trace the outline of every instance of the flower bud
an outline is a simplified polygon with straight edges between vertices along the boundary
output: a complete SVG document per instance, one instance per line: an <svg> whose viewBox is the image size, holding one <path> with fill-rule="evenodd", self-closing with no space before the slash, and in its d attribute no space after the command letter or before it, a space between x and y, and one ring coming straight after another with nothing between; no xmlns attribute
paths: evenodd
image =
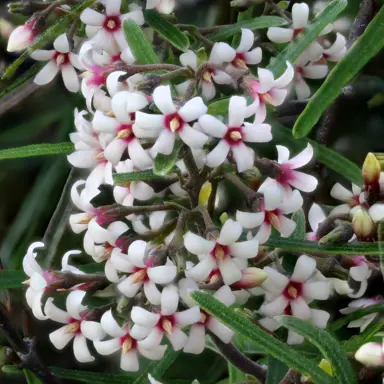
<svg viewBox="0 0 384 384"><path fill-rule="evenodd" d="M365 186L365 195L367 201L371 202L375 202L379 196L380 192L380 183L379 183L381 168L380 164L376 157L373 153L368 153L365 159L362 169L362 174Z"/></svg>
<svg viewBox="0 0 384 384"><path fill-rule="evenodd" d="M242 271L242 278L238 281L230 286L234 288L239 288L248 289L253 288L259 286L268 278L268 274L262 269L257 268L253 267L249 267L251 268L247 268Z"/></svg>
<svg viewBox="0 0 384 384"><path fill-rule="evenodd" d="M375 233L375 225L368 213L367 210L359 208L356 212L353 217L352 224L353 230L359 240L371 240Z"/></svg>
<svg viewBox="0 0 384 384"><path fill-rule="evenodd" d="M368 366L375 367L384 366L384 356L382 344L373 342L370 342L363 345L356 351L355 355L355 359L361 363Z"/></svg>
<svg viewBox="0 0 384 384"><path fill-rule="evenodd" d="M342 243L345 243L349 241L353 235L352 225L348 222L340 222L333 230L324 236L320 238L319 243L320 244Z"/></svg>
<svg viewBox="0 0 384 384"><path fill-rule="evenodd" d="M34 39L36 34L35 29L36 20L32 20L21 26L16 27L12 32L8 39L7 52L16 52L21 51L27 48L31 44Z"/></svg>

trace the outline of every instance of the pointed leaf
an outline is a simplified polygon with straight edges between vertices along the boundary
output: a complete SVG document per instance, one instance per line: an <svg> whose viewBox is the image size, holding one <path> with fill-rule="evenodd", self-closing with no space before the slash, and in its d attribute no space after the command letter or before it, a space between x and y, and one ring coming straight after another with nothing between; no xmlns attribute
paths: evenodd
<svg viewBox="0 0 384 384"><path fill-rule="evenodd" d="M117 185L123 185L127 183L129 183L133 181L149 181L159 177L151 170L144 170L146 171L142 171L123 173L118 173L113 175L114 184Z"/></svg>
<svg viewBox="0 0 384 384"><path fill-rule="evenodd" d="M340 384L356 384L357 382L356 375L349 362L347 356L341 347L338 341L332 337L329 333L306 321L292 316L280 316L275 318L278 322L290 330L295 332L303 336L320 350L325 358L329 361L332 367L333 375Z"/></svg>
<svg viewBox="0 0 384 384"><path fill-rule="evenodd" d="M38 144L19 147L0 150L0 160L7 159L30 157L47 155L68 154L74 151L74 147L73 143L69 142L63 142L65 143L47 144Z"/></svg>
<svg viewBox="0 0 384 384"><path fill-rule="evenodd" d="M181 31L167 20L165 17L155 10L148 10L144 12L144 16L146 23L156 31L160 35L171 44L178 49L182 51L186 51L189 47L189 40L187 36Z"/></svg>
<svg viewBox="0 0 384 384"><path fill-rule="evenodd" d="M130 48L135 59L137 64L156 64L160 63L160 61L153 49L151 44L149 43L142 30L133 20L124 20L123 25L123 30L124 36Z"/></svg>
<svg viewBox="0 0 384 384"><path fill-rule="evenodd" d="M154 167L153 171L155 175L159 176L163 176L169 174L173 168L178 158L179 153L184 143L180 140L175 142L173 151L170 155L166 155L160 154L157 155L154 161Z"/></svg>
<svg viewBox="0 0 384 384"><path fill-rule="evenodd" d="M28 384L43 384L43 383L34 373L29 370L25 369L23 369L24 374Z"/></svg>
<svg viewBox="0 0 384 384"><path fill-rule="evenodd" d="M268 365L268 370L266 384L280 384L281 381L284 377L288 370L288 367L277 359L270 357L268 360L267 367Z"/></svg>
<svg viewBox="0 0 384 384"><path fill-rule="evenodd" d="M287 45L287 46L271 63L267 68L274 73L275 77L280 76L284 71L286 67L286 60L292 64L293 64L300 55L320 34L328 25L334 21L339 14L347 5L347 0L333 0L328 5L321 13L316 16L316 17L294 41Z"/></svg>
<svg viewBox="0 0 384 384"><path fill-rule="evenodd" d="M22 286L22 282L27 279L27 278L23 271L19 270L13 270L3 269L5 270L0 270L0 289L15 288L21 288Z"/></svg>
<svg viewBox="0 0 384 384"><path fill-rule="evenodd" d="M343 87L347 85L359 72L384 46L384 9L382 6L375 18L371 21L365 31L354 43L348 51L344 58L336 64L322 85L310 100L306 107L297 120L293 129L293 135L298 138L308 135L319 120L326 109L340 94Z"/></svg>
<svg viewBox="0 0 384 384"><path fill-rule="evenodd" d="M290 238L297 239L303 239L305 238L306 230L306 220L305 215L303 209L300 209L293 214L291 218L296 223L296 227L292 234L291 234Z"/></svg>
<svg viewBox="0 0 384 384"><path fill-rule="evenodd" d="M247 28L253 30L282 26L286 25L287 23L283 18L276 16L261 16L247 20L240 21L235 24L224 26L218 31L207 37L213 41L222 41L230 38L236 34L236 33L241 31L241 28Z"/></svg>
<svg viewBox="0 0 384 384"><path fill-rule="evenodd" d="M334 380L317 366L315 362L304 357L286 344L260 329L245 317L235 312L226 306L209 294L201 291L195 291L190 294L193 299L201 308L214 316L224 324L243 336L257 343L266 355L273 357L301 373L310 375L315 383L324 383L335 384Z"/></svg>

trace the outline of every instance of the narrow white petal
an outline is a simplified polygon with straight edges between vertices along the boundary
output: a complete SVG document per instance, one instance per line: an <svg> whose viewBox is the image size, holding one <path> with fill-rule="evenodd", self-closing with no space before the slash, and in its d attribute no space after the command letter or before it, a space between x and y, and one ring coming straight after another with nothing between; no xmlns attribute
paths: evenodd
<svg viewBox="0 0 384 384"><path fill-rule="evenodd" d="M120 364L120 368L125 371L132 372L137 372L139 369L139 362L137 354L137 351L133 349L134 350L131 350L126 353L122 353L121 355Z"/></svg>
<svg viewBox="0 0 384 384"><path fill-rule="evenodd" d="M279 216L280 225L277 229L283 237L288 237L292 234L296 227L296 222L282 215Z"/></svg>
<svg viewBox="0 0 384 384"><path fill-rule="evenodd" d="M215 242L213 241L207 240L191 232L188 232L188 233L184 235L184 245L189 252L196 255L203 254L207 254L211 252L214 248L215 246Z"/></svg>
<svg viewBox="0 0 384 384"><path fill-rule="evenodd" d="M79 91L80 87L78 76L75 69L71 64L67 64L62 66L61 69L62 76L65 87L71 92L75 93Z"/></svg>
<svg viewBox="0 0 384 384"><path fill-rule="evenodd" d="M130 298L134 297L142 286L144 282L140 281L135 283L132 281L133 277L132 278L133 274L125 279L117 285L117 289L126 296Z"/></svg>
<svg viewBox="0 0 384 384"><path fill-rule="evenodd" d="M270 267L265 267L263 271L267 272L269 277L262 284L262 288L269 292L276 293L274 292L278 293L282 292L289 282L289 279L284 275L274 269Z"/></svg>
<svg viewBox="0 0 384 384"><path fill-rule="evenodd" d="M320 223L325 220L326 217L319 204L313 203L308 213L308 220L311 227L312 231L316 232Z"/></svg>
<svg viewBox="0 0 384 384"><path fill-rule="evenodd" d="M171 282L176 276L177 272L177 270L176 266L172 265L163 265L165 266L160 266L156 267L148 268L147 272L148 276L154 283L159 284L167 284Z"/></svg>
<svg viewBox="0 0 384 384"><path fill-rule="evenodd" d="M185 353L199 354L203 352L205 348L205 328L203 325L195 324L190 328L188 340L183 350Z"/></svg>
<svg viewBox="0 0 384 384"><path fill-rule="evenodd" d="M292 40L293 38L294 32L292 29L276 27L270 27L269 29L268 27L267 36L270 41L280 44L282 43L286 43Z"/></svg>
<svg viewBox="0 0 384 384"><path fill-rule="evenodd" d="M158 152L159 153L166 155L170 155L172 152L174 147L175 139L175 135L173 132L169 131L166 129L164 129L159 136L151 150L151 151L155 157L156 156Z"/></svg>
<svg viewBox="0 0 384 384"><path fill-rule="evenodd" d="M178 113L182 118L185 122L190 122L197 119L206 113L208 108L207 107L204 103L201 97L194 97L194 98L190 100L183 106L179 109Z"/></svg>
<svg viewBox="0 0 384 384"><path fill-rule="evenodd" d="M153 98L154 102L161 112L165 115L171 114L176 112L176 108L173 102L171 94L170 86L166 85L168 86L160 86L155 89L153 93Z"/></svg>
<svg viewBox="0 0 384 384"><path fill-rule="evenodd" d="M259 86L259 88L258 93L263 94L267 92L273 87L274 81L274 77L272 72L266 69L262 68L258 68Z"/></svg>
<svg viewBox="0 0 384 384"><path fill-rule="evenodd" d="M153 328L149 335L144 339L145 340L140 341L140 346L145 349L149 350L153 348L157 348L160 344L163 338L164 333L157 327Z"/></svg>
<svg viewBox="0 0 384 384"><path fill-rule="evenodd" d="M259 244L261 244L267 242L271 234L272 228L271 224L265 222L263 223L262 223L256 235L257 240L258 238Z"/></svg>
<svg viewBox="0 0 384 384"><path fill-rule="evenodd" d="M216 241L222 245L229 245L233 243L241 236L242 232L242 228L241 224L231 219L230 219L226 221L221 229L219 238Z"/></svg>
<svg viewBox="0 0 384 384"><path fill-rule="evenodd" d="M140 342L139 342L137 348L140 354L148 359L153 360L160 360L162 359L167 348L167 346L165 345L160 345L160 346L149 349L142 348Z"/></svg>
<svg viewBox="0 0 384 384"><path fill-rule="evenodd" d="M93 340L91 341L99 340L103 339L106 335L105 331L104 331L102 326L99 322L93 321L82 321L81 324L81 331L84 336L88 339Z"/></svg>
<svg viewBox="0 0 384 384"><path fill-rule="evenodd" d="M293 300L290 301L290 304L293 316L303 319L308 320L311 318L311 310L308 306L308 305L302 297L298 297L297 299Z"/></svg>
<svg viewBox="0 0 384 384"><path fill-rule="evenodd" d="M262 59L262 51L260 47L258 47L248 52L247 52L244 54L245 60L248 65L255 65L260 63Z"/></svg>
<svg viewBox="0 0 384 384"><path fill-rule="evenodd" d="M290 181L289 183L294 187L304 192L312 192L317 188L318 182L318 181L314 176L306 174L302 172L296 171L292 171L292 175L295 176Z"/></svg>
<svg viewBox="0 0 384 384"><path fill-rule="evenodd" d="M104 22L105 18L105 16L94 10L90 8L86 8L81 14L80 16L80 20L85 24L93 26L102 26Z"/></svg>
<svg viewBox="0 0 384 384"><path fill-rule="evenodd" d="M252 149L248 147L243 143L239 143L238 145L234 146L231 147L232 152L234 159L236 163L238 172L240 173L252 168L254 163L254 153Z"/></svg>
<svg viewBox="0 0 384 384"><path fill-rule="evenodd" d="M128 251L127 258L130 263L137 267L141 268L145 268L146 266L144 262L144 258L147 246L146 242L142 240L134 240L136 241L132 242L128 249Z"/></svg>
<svg viewBox="0 0 384 384"><path fill-rule="evenodd" d="M215 292L214 297L222 303L226 305L226 306L230 306L233 305L236 299L229 286L225 285L224 285Z"/></svg>
<svg viewBox="0 0 384 384"><path fill-rule="evenodd" d="M298 259L295 266L294 271L291 277L291 280L299 282L304 282L310 278L313 274L315 272L316 266L316 261L312 258L308 256L304 255L301 255Z"/></svg>
<svg viewBox="0 0 384 384"><path fill-rule="evenodd" d="M244 120L246 113L246 108L247 104L245 98L241 96L231 96L228 109L229 113L229 126L232 127L241 127L244 121Z"/></svg>
<svg viewBox="0 0 384 384"><path fill-rule="evenodd" d="M121 345L120 340L119 338L114 338L114 339L103 341L94 341L94 346L96 350L99 354L104 356L112 354L121 349Z"/></svg>
<svg viewBox="0 0 384 384"><path fill-rule="evenodd" d="M155 193L152 187L147 184L143 182L137 181L139 182L131 182L130 189L132 194L135 199L144 201L147 200L151 199L154 195Z"/></svg>
<svg viewBox="0 0 384 384"><path fill-rule="evenodd" d="M53 304L53 297L52 299L51 297L47 299L44 309L45 314L52 320L61 323L66 324L68 323L70 319L70 315L66 312L57 307Z"/></svg>
<svg viewBox="0 0 384 384"><path fill-rule="evenodd" d="M133 130L136 136L141 137L147 137L152 138L157 136L159 132L163 127L164 116L159 114L158 115L154 114L149 114L138 111L135 115L135 123L133 127ZM136 128L136 126L141 129L138 131ZM142 135L146 134L146 136Z"/></svg>
<svg viewBox="0 0 384 384"><path fill-rule="evenodd" d="M173 328L171 333L170 334L166 334L166 336L172 345L173 349L177 351L183 348L186 344L188 340L188 336L182 331L178 328Z"/></svg>
<svg viewBox="0 0 384 384"><path fill-rule="evenodd" d="M89 350L86 342L86 338L82 335L76 335L74 339L73 348L74 355L77 361L84 363L89 362L93 362L95 359L91 354Z"/></svg>
<svg viewBox="0 0 384 384"><path fill-rule="evenodd" d="M250 29L244 28L241 29L242 34L241 35L241 39L239 45L236 50L236 52L239 52L244 53L250 50L251 49L254 42L254 36L253 32Z"/></svg>
<svg viewBox="0 0 384 384"><path fill-rule="evenodd" d="M313 157L314 153L313 148L309 143L306 148L298 154L286 162L286 164L288 164L293 168L291 169L296 169L302 167L310 162Z"/></svg>
<svg viewBox="0 0 384 384"><path fill-rule="evenodd" d="M107 1L106 2L106 14L109 16L120 15L121 1L122 0L109 0Z"/></svg>
<svg viewBox="0 0 384 384"><path fill-rule="evenodd" d="M130 330L130 336L137 340L142 340L149 336L152 330L152 328L143 327L138 325L139 324L134 324L132 328Z"/></svg>
<svg viewBox="0 0 384 384"><path fill-rule="evenodd" d="M268 330L273 332L277 330L277 329L281 327L280 323L279 323L275 320L271 318L263 318L259 320L259 322L262 326Z"/></svg>
<svg viewBox="0 0 384 384"><path fill-rule="evenodd" d="M114 318L111 310L107 310L102 316L100 320L100 323L104 331L110 335L111 336L116 338L124 336L126 332L120 327Z"/></svg>
<svg viewBox="0 0 384 384"><path fill-rule="evenodd" d="M221 341L225 343L229 343L232 339L234 332L229 328L213 317L211 317L208 322L207 327L210 331L216 335Z"/></svg>
<svg viewBox="0 0 384 384"><path fill-rule="evenodd" d="M353 197L353 193L349 190L343 186L339 183L336 183L332 188L330 192L331 197L333 197L335 199L345 202L349 202Z"/></svg>
<svg viewBox="0 0 384 384"><path fill-rule="evenodd" d="M252 229L257 227L264 221L265 213L263 212L247 212L237 211L236 214L236 221L237 221L241 224L244 229Z"/></svg>
<svg viewBox="0 0 384 384"><path fill-rule="evenodd" d="M161 295L161 311L162 315L170 315L174 313L177 309L179 300L179 296L177 290L177 288L173 286L167 286L162 290Z"/></svg>
<svg viewBox="0 0 384 384"><path fill-rule="evenodd" d="M189 278L183 278L178 282L179 292L180 297L185 304L190 307L194 306L196 304L190 296L190 292L191 292L198 289L198 287L197 283L193 280Z"/></svg>
<svg viewBox="0 0 384 384"><path fill-rule="evenodd" d="M70 50L68 39L67 35L65 33L63 34L62 34L56 38L53 44L56 51L58 51L62 53L68 53Z"/></svg>
<svg viewBox="0 0 384 384"><path fill-rule="evenodd" d="M292 65L287 61L286 60L286 65L287 67L283 74L278 78L274 81L274 87L281 88L285 87L291 82L294 77L294 69Z"/></svg>
<svg viewBox="0 0 384 384"><path fill-rule="evenodd" d="M215 64L221 64L224 62L231 62L235 59L236 55L236 51L230 46L226 43L220 42L219 43L215 43L212 49L209 57L209 61Z"/></svg>
<svg viewBox="0 0 384 384"><path fill-rule="evenodd" d="M311 282L303 284L303 292L302 290L303 296L307 299L322 300L326 300L329 298L331 291L331 286L329 282L327 281L318 281L314 282Z"/></svg>
<svg viewBox="0 0 384 384"><path fill-rule="evenodd" d="M199 123L203 131L204 132L209 135L214 137L221 138L226 134L227 130L227 126L224 124L219 120L213 116L207 114L202 116L199 119Z"/></svg>
<svg viewBox="0 0 384 384"><path fill-rule="evenodd" d="M303 68L303 76L310 79L322 79L327 76L328 70L328 66L326 65L310 65Z"/></svg>
<svg viewBox="0 0 384 384"><path fill-rule="evenodd" d="M306 26L308 22L309 10L309 6L305 3L297 3L293 5L292 10L292 17L293 25L294 29L302 28Z"/></svg>
<svg viewBox="0 0 384 384"><path fill-rule="evenodd" d="M311 309L311 320L314 324L320 328L325 329L327 325L327 323L330 317L330 314L327 312L323 310L313 309Z"/></svg>
<svg viewBox="0 0 384 384"><path fill-rule="evenodd" d="M242 276L242 274L240 270L233 261L230 257L226 257L223 261L219 263L219 269L225 284L230 285L240 280Z"/></svg>
<svg viewBox="0 0 384 384"><path fill-rule="evenodd" d="M30 55L31 58L38 61L47 61L52 59L54 55L55 51L53 50L37 50L33 52Z"/></svg>
<svg viewBox="0 0 384 384"><path fill-rule="evenodd" d="M300 78L296 79L294 84L295 90L297 97L298 100L301 101L305 100L309 98L311 94L311 89L302 77L298 77Z"/></svg>
<svg viewBox="0 0 384 384"><path fill-rule="evenodd" d="M160 292L154 283L150 280L149 280L145 282L144 283L144 293L148 301L153 305L160 305L161 301L161 294Z"/></svg>
<svg viewBox="0 0 384 384"><path fill-rule="evenodd" d="M129 156L132 160L136 168L140 170L145 169L152 166L153 162L153 161L148 154L142 147L138 139L132 139L128 144L128 150ZM142 200L146 200L143 198L139 199Z"/></svg>
<svg viewBox="0 0 384 384"><path fill-rule="evenodd" d="M76 319L80 319L80 313L84 311L87 307L86 307L81 304L87 292L79 290L75 290L70 293L67 297L66 302L66 308L68 313L71 317Z"/></svg>
<svg viewBox="0 0 384 384"><path fill-rule="evenodd" d="M179 59L180 61L183 66L187 66L188 65L194 69L198 68L197 67L197 57L196 55L193 51L189 50L185 51L187 52L182 53L179 57Z"/></svg>
<svg viewBox="0 0 384 384"><path fill-rule="evenodd" d="M59 71L59 68L54 61L49 61L41 70L36 76L34 80L35 84L39 85L43 85L47 84L52 81Z"/></svg>
<svg viewBox="0 0 384 384"><path fill-rule="evenodd" d="M271 126L268 124L257 124L259 125L251 124L246 122L244 125L242 129L243 135L243 140L247 142L251 142L260 143L268 142L272 140Z"/></svg>
<svg viewBox="0 0 384 384"><path fill-rule="evenodd" d="M66 333L67 324L57 330L49 334L49 338L52 343L55 347L56 349L60 350L62 349L74 338L75 334L73 333Z"/></svg>
<svg viewBox="0 0 384 384"><path fill-rule="evenodd" d="M182 139L184 143L188 145L190 147L196 149L202 148L207 141L208 141L208 136L201 132L197 131L197 130L192 128L189 124L184 124L183 127L179 133L180 138Z"/></svg>
<svg viewBox="0 0 384 384"><path fill-rule="evenodd" d="M264 314L270 317L273 317L278 316L284 313L284 311L287 306L289 301L282 295L281 295L276 298L276 299L269 303L265 304L264 304L260 307L260 311Z"/></svg>
<svg viewBox="0 0 384 384"><path fill-rule="evenodd" d="M287 344L291 345L295 345L303 343L304 339L305 338L301 335L297 334L297 333L292 331L288 331L288 333Z"/></svg>
<svg viewBox="0 0 384 384"><path fill-rule="evenodd" d="M188 270L187 274L186 272L187 277L189 277L193 279L198 282L204 281L209 275L214 268L216 267L216 263L214 259L210 256L207 256L196 265Z"/></svg>
<svg viewBox="0 0 384 384"><path fill-rule="evenodd" d="M197 305L193 307L188 309L180 312L176 312L174 315L175 320L177 325L181 328L183 328L189 325L199 322L201 318L200 309Z"/></svg>
<svg viewBox="0 0 384 384"><path fill-rule="evenodd" d="M249 258L253 258L257 256L258 252L258 248L259 244L258 240L254 238L254 239L246 241L234 243L229 246L229 251L232 256L244 258L248 259Z"/></svg>
<svg viewBox="0 0 384 384"><path fill-rule="evenodd" d="M155 326L158 322L160 318L160 315L148 311L140 307L136 306L135 305L132 309L131 314L131 318L133 322L143 327L145 327L150 328Z"/></svg>
<svg viewBox="0 0 384 384"><path fill-rule="evenodd" d="M134 266L127 260L127 256L124 254L120 252L122 251L118 248L114 248L111 254L111 256L110 260L113 267L117 270L123 272L130 273L134 272Z"/></svg>

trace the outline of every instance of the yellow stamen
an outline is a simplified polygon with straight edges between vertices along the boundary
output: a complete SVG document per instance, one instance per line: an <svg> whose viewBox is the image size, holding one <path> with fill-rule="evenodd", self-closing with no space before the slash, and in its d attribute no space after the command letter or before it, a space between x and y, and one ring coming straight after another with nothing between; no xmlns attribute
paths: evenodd
<svg viewBox="0 0 384 384"><path fill-rule="evenodd" d="M294 286L290 286L288 289L288 293L290 297L295 298L297 298L298 294L297 290Z"/></svg>
<svg viewBox="0 0 384 384"><path fill-rule="evenodd" d="M77 321L70 324L65 328L64 332L67 333L76 333L80 328L80 322Z"/></svg>
<svg viewBox="0 0 384 384"><path fill-rule="evenodd" d="M279 228L281 224L280 221L279 217L275 214L271 212L268 212L268 218L271 224L277 229Z"/></svg>
<svg viewBox="0 0 384 384"><path fill-rule="evenodd" d="M209 281L210 285L211 284L217 283L220 279L219 275L218 274L214 274Z"/></svg>
<svg viewBox="0 0 384 384"><path fill-rule="evenodd" d="M264 93L266 94L262 94L262 98L264 102L264 103L268 104L272 104L273 106L273 100L272 96L268 93Z"/></svg>
<svg viewBox="0 0 384 384"><path fill-rule="evenodd" d="M207 71L206 71L203 73L203 77L202 75L203 80L208 82L212 82L212 76L211 72Z"/></svg>
<svg viewBox="0 0 384 384"><path fill-rule="evenodd" d="M114 29L116 26L116 22L113 20L109 20L107 23L107 27L111 29Z"/></svg>
<svg viewBox="0 0 384 384"><path fill-rule="evenodd" d="M29 286L31 281L31 279L29 279L24 281L23 280L22 284L27 285Z"/></svg>
<svg viewBox="0 0 384 384"><path fill-rule="evenodd" d="M229 135L232 140L237 141L242 139L242 136L240 132L238 131L234 131L229 134L231 135Z"/></svg>
<svg viewBox="0 0 384 384"><path fill-rule="evenodd" d="M200 322L205 323L206 319L207 319L207 315L205 313L201 312L200 315Z"/></svg>
<svg viewBox="0 0 384 384"><path fill-rule="evenodd" d="M105 113L106 116L114 118L116 117L113 111L108 111L110 112Z"/></svg>
<svg viewBox="0 0 384 384"><path fill-rule="evenodd" d="M59 66L64 63L65 59L65 56L60 54L60 55L57 56L56 60L56 64Z"/></svg>
<svg viewBox="0 0 384 384"><path fill-rule="evenodd" d="M79 221L78 224L88 224L93 218L93 216L86 216L86 217Z"/></svg>
<svg viewBox="0 0 384 384"><path fill-rule="evenodd" d="M138 282L143 281L146 276L147 273L145 269L141 269L141 270L133 274L131 278L131 282L134 284Z"/></svg>
<svg viewBox="0 0 384 384"><path fill-rule="evenodd" d="M180 122L178 118L176 117L174 117L170 122L170 128L172 132L175 132L180 126Z"/></svg>
<svg viewBox="0 0 384 384"><path fill-rule="evenodd" d="M162 327L166 333L171 334L172 330L172 323L167 319L163 319L161 325L162 323Z"/></svg>
<svg viewBox="0 0 384 384"><path fill-rule="evenodd" d="M117 135L117 138L121 139L125 139L131 136L132 132L131 129L125 129L121 130Z"/></svg>
<svg viewBox="0 0 384 384"><path fill-rule="evenodd" d="M104 153L105 152L102 152L98 153L95 157L95 159L99 161L103 161L106 160Z"/></svg>
<svg viewBox="0 0 384 384"><path fill-rule="evenodd" d="M247 69L248 68L244 60L239 58L236 58L234 61L234 63L235 67L243 69Z"/></svg>
<svg viewBox="0 0 384 384"><path fill-rule="evenodd" d="M223 248L219 245L217 245L215 251L215 256L219 261L223 260L225 256L225 252Z"/></svg>
<svg viewBox="0 0 384 384"><path fill-rule="evenodd" d="M131 350L132 348L132 339L129 337L127 337L124 341L122 345L122 350L124 354L125 354Z"/></svg>

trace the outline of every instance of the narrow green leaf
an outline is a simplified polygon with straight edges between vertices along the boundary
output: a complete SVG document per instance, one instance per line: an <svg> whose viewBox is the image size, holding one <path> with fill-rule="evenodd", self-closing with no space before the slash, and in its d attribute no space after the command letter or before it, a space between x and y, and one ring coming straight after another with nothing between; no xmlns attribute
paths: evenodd
<svg viewBox="0 0 384 384"><path fill-rule="evenodd" d="M22 287L22 283L25 279L26 281L26 276L23 271L19 270L11 270L3 269L5 270L0 270L0 289L16 288L20 288Z"/></svg>
<svg viewBox="0 0 384 384"><path fill-rule="evenodd" d="M153 49L151 45L145 36L141 28L132 20L124 20L123 25L123 30L124 36L136 60L137 64L156 64L160 63L160 61Z"/></svg>
<svg viewBox="0 0 384 384"><path fill-rule="evenodd" d="M127 183L129 183L133 181L149 181L159 177L151 170L144 170L146 171L141 171L125 173L118 173L113 175L114 184L117 185L123 185Z"/></svg>
<svg viewBox="0 0 384 384"><path fill-rule="evenodd" d="M186 51L189 47L189 39L185 34L172 24L163 16L155 10L146 10L144 13L144 17L147 24L151 27L160 35L171 44L178 49L182 51Z"/></svg>
<svg viewBox="0 0 384 384"><path fill-rule="evenodd" d="M208 109L207 113L211 115L219 116L222 115L226 115L228 112L229 100L231 99L227 98L223 98L223 99L213 102L208 105Z"/></svg>
<svg viewBox="0 0 384 384"><path fill-rule="evenodd" d="M162 360L158 361L152 361L147 367L144 371L134 382L134 384L148 384L148 373L150 373L155 379L159 380L163 376L173 363L179 355L181 351L174 351L172 347L169 345L166 351Z"/></svg>
<svg viewBox="0 0 384 384"><path fill-rule="evenodd" d="M381 304L376 304L368 306L364 308L359 309L344 317L337 320L330 325L329 328L331 331L335 331L343 327L350 322L361 318L372 313L384 313L384 303L379 303Z"/></svg>
<svg viewBox="0 0 384 384"><path fill-rule="evenodd" d="M268 366L268 370L266 384L279 384L284 377L288 370L288 367L280 361L274 358L270 357L267 364Z"/></svg>
<svg viewBox="0 0 384 384"><path fill-rule="evenodd" d="M281 248L290 251L310 252L333 255L339 254L352 255L360 254L367 255L380 255L379 242L373 243L363 242L357 243L322 245L321 246L317 243L312 241L294 239L271 236L265 244L266 246L276 248Z"/></svg>
<svg viewBox="0 0 384 384"><path fill-rule="evenodd" d="M247 28L253 30L282 26L286 25L287 23L284 19L277 16L262 16L247 20L240 21L235 24L224 26L217 32L207 37L213 41L222 41L228 39L237 33L241 31L241 28Z"/></svg>
<svg viewBox="0 0 384 384"><path fill-rule="evenodd" d="M380 253L379 257L380 259L380 269L382 274L383 280L384 278L384 234L384 223L382 222L381 221L378 225L377 229L379 245Z"/></svg>
<svg viewBox="0 0 384 384"><path fill-rule="evenodd" d="M292 64L293 64L300 55L320 34L326 26L334 21L339 14L347 5L347 0L333 0L328 5L305 29L302 34L301 34L282 51L271 63L267 68L273 72L276 77L282 74L286 68L286 60Z"/></svg>
<svg viewBox="0 0 384 384"><path fill-rule="evenodd" d="M29 157L48 155L69 154L74 151L74 147L73 143L69 142L62 142L64 143L48 144L38 144L19 147L0 150L0 160L9 159Z"/></svg>
<svg viewBox="0 0 384 384"><path fill-rule="evenodd" d="M293 129L294 136L299 138L308 135L312 129L319 120L322 114L326 109L340 94L342 88L348 84L359 72L384 46L384 9L382 6L378 13L370 23L364 32L354 43L348 51L344 58L336 64L322 85L310 100L306 107L297 120Z"/></svg>
<svg viewBox="0 0 384 384"><path fill-rule="evenodd" d="M43 382L32 372L26 369L23 369L24 374L28 384L43 384Z"/></svg>
<svg viewBox="0 0 384 384"><path fill-rule="evenodd" d="M211 295L201 291L194 291L190 295L201 308L211 314L220 321L238 333L251 340L257 343L264 353L279 360L288 366L294 368L299 372L311 376L315 383L321 383L334 384L335 382L332 378L319 368L315 362L304 357L286 344L270 335L254 325L248 319L237 313L220 302Z"/></svg>
<svg viewBox="0 0 384 384"><path fill-rule="evenodd" d="M178 158L179 153L184 143L180 140L175 142L173 151L170 155L166 155L158 154L155 159L154 162L154 166L153 171L155 175L159 176L163 176L169 174L173 168Z"/></svg>
<svg viewBox="0 0 384 384"><path fill-rule="evenodd" d="M241 371L233 365L230 363L228 363L229 383L232 384L239 383L247 381L247 376Z"/></svg>
<svg viewBox="0 0 384 384"><path fill-rule="evenodd" d="M297 239L301 239L301 240L305 238L306 230L306 220L305 215L303 209L300 209L293 214L291 218L296 224L296 228L295 229L291 235L290 238Z"/></svg>
<svg viewBox="0 0 384 384"><path fill-rule="evenodd" d="M338 341L332 337L329 333L307 321L291 316L279 316L277 319L278 322L290 330L295 332L303 336L320 350L325 358L329 361L332 367L332 372L337 381L341 384L356 384L357 380L354 371L351 366L345 353L342 349Z"/></svg>
<svg viewBox="0 0 384 384"><path fill-rule="evenodd" d="M96 0L86 0L79 5L70 10L72 11L65 15L58 20L55 24L48 28L45 32L41 34L36 42L30 45L28 49L11 64L6 70L2 77L2 81L8 79L12 77L20 65L36 50L42 48L46 44L54 39L58 36L66 31L71 21L84 10L92 5Z"/></svg>

